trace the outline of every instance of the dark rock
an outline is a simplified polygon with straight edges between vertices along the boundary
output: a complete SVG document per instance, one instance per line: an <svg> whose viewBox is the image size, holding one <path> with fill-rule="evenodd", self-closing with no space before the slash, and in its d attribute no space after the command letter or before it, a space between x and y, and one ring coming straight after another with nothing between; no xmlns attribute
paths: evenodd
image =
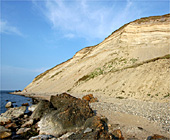
<svg viewBox="0 0 170 140"><path fill-rule="evenodd" d="M50 101L52 104L56 109L60 109L62 111L66 109L64 108L67 108L71 103L72 105L72 102L76 100L81 100L77 98L70 95L66 93L61 93L63 94L59 94L55 96L51 96Z"/></svg>
<svg viewBox="0 0 170 140"><path fill-rule="evenodd" d="M94 116L90 118L89 118L86 120L84 128L85 128L85 129L89 127L90 128L94 130L98 129L103 130L108 130L107 122L107 118L102 118L98 116Z"/></svg>
<svg viewBox="0 0 170 140"><path fill-rule="evenodd" d="M96 98L94 98L93 94L90 94L83 96L82 99L85 100L89 101L90 103L97 102L98 102L98 99Z"/></svg>
<svg viewBox="0 0 170 140"><path fill-rule="evenodd" d="M52 105L49 101L45 100L43 100L39 102L36 108L32 114L31 117L33 119L38 120L44 115L51 111Z"/></svg>
<svg viewBox="0 0 170 140"><path fill-rule="evenodd" d="M124 139L122 133L120 129L116 129L118 130L115 130L111 133L115 136L113 137L119 139Z"/></svg>
<svg viewBox="0 0 170 140"><path fill-rule="evenodd" d="M147 137L147 140L168 140L170 139L163 136L155 134L152 136Z"/></svg>
<svg viewBox="0 0 170 140"><path fill-rule="evenodd" d="M4 128L6 127L0 126L0 139L7 138L11 136L12 134L9 129Z"/></svg>
<svg viewBox="0 0 170 140"><path fill-rule="evenodd" d="M22 106L29 106L29 103L23 103Z"/></svg>
<svg viewBox="0 0 170 140"><path fill-rule="evenodd" d="M82 128L85 122L88 118L93 116L94 114L91 108L90 107L88 102L74 97L66 93L64 93L56 96L52 96L50 101L51 101L53 105L57 110L54 110L43 116L39 123L38 124L40 128L40 134L48 134L56 136L58 136L67 132L71 132L76 130Z"/></svg>

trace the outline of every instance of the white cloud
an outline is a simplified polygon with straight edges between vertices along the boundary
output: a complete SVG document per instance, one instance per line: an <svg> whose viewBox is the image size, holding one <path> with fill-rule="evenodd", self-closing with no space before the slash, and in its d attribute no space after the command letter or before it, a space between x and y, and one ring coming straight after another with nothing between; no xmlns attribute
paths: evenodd
<svg viewBox="0 0 170 140"><path fill-rule="evenodd" d="M17 27L12 26L6 21L4 21L0 20L0 28L1 26L0 32L6 34L15 34L20 36L24 36L23 35L19 30L20 29L15 28Z"/></svg>
<svg viewBox="0 0 170 140"><path fill-rule="evenodd" d="M70 1L66 0L51 0L53 1L46 0L43 4L35 1L33 2L43 14L52 25L53 29L60 31L64 34L63 36L70 38L74 36L82 37L87 39L100 38L102 39L106 37L113 31L119 27L127 22L135 19L139 16L139 12L134 4L131 0L117 1L118 0L108 1L103 1L97 0L99 1L81 0Z"/></svg>

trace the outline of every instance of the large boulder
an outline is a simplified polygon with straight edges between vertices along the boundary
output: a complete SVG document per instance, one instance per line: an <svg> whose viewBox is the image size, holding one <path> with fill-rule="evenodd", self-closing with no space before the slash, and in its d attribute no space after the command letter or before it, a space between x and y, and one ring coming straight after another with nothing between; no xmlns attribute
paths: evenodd
<svg viewBox="0 0 170 140"><path fill-rule="evenodd" d="M61 111L65 110L65 108L66 108L70 105L71 105L73 101L79 100L81 100L77 98L70 95L66 93L61 93L63 94L58 94L55 96L52 95L50 99L51 104L52 102L53 107Z"/></svg>
<svg viewBox="0 0 170 140"><path fill-rule="evenodd" d="M86 120L94 115L94 114L91 108L90 107L88 102L74 97L66 93L64 93L56 96L52 96L50 101L56 109L43 116L41 120L40 120L38 124L40 128L40 134L46 134L50 135L59 136L64 133L77 130L83 127L84 124Z"/></svg>
<svg viewBox="0 0 170 140"><path fill-rule="evenodd" d="M32 119L37 120L41 119L41 117L51 111L52 108L52 104L47 100L41 100L38 104L31 116Z"/></svg>
<svg viewBox="0 0 170 140"><path fill-rule="evenodd" d="M0 124L2 125L11 123L11 119L12 120L16 118L18 118L23 115L24 115L25 111L26 111L26 107L24 106L19 107L11 108L4 113L3 112L0 116Z"/></svg>
<svg viewBox="0 0 170 140"><path fill-rule="evenodd" d="M86 120L84 127L84 129L79 131L76 133L75 133L68 137L68 139L88 139L92 140L103 139L101 140L106 139L113 139L115 138L113 134L109 133L108 134L107 119L104 117L94 116Z"/></svg>

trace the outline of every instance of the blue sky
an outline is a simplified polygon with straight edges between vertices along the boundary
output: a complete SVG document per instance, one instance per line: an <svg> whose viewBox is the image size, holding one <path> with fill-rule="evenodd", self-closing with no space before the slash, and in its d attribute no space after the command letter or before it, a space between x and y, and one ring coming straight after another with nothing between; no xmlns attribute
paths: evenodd
<svg viewBox="0 0 170 140"><path fill-rule="evenodd" d="M54 66L72 57L76 52L85 47L95 45L102 41L115 30L125 24L138 18L157 15L161 15L169 13L169 0L0 0L0 15L1 13L0 24L1 30L0 28L1 64L1 85L0 89L22 89L28 85L37 75Z"/></svg>

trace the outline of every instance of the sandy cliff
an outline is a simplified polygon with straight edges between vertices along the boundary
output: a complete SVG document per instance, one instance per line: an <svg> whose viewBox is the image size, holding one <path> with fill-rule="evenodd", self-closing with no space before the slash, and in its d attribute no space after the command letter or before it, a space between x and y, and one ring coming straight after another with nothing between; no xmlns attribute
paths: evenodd
<svg viewBox="0 0 170 140"><path fill-rule="evenodd" d="M71 59L37 76L25 89L29 92L43 94L58 92L59 93L66 91L73 93L83 94L89 92L91 93L120 98L128 98L150 100L160 100L167 101L170 97L170 87L169 83L170 79L170 14L167 15L142 18L127 24L115 31L102 42L98 45L85 48L76 53Z"/></svg>

